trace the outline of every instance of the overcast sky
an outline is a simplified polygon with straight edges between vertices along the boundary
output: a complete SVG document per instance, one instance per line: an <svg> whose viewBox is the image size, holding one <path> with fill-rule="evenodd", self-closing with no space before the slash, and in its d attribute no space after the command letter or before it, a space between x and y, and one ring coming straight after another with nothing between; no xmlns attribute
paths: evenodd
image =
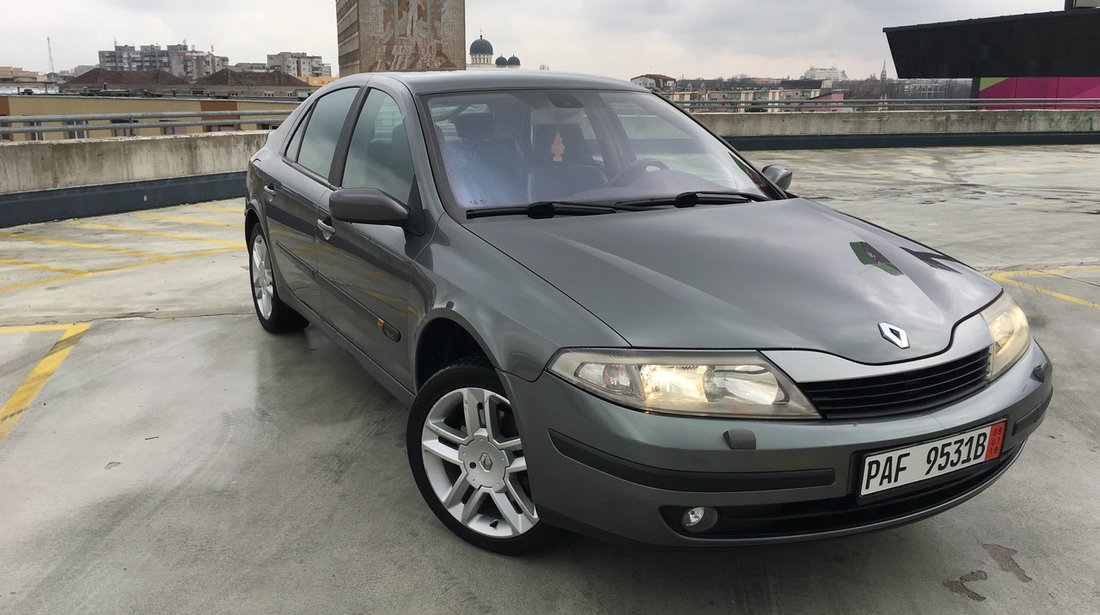
<svg viewBox="0 0 1100 615"><path fill-rule="evenodd" d="M728 77L743 73L756 76L797 77L809 66L839 66L855 79L878 74L889 53L882 27L1063 9L1061 0L626 0L467 0L467 44L482 30L499 53L518 55L529 69L545 64L556 70L594 73L624 78L653 71L677 77ZM61 70L98 62L97 50L110 48L116 39L120 44L176 43L182 40L229 57L231 62L264 61L267 53L288 50L320 54L337 69L334 0L51 0L47 2L5 0L0 30L0 64L41 71L48 69L46 37L51 36L56 69Z"/></svg>

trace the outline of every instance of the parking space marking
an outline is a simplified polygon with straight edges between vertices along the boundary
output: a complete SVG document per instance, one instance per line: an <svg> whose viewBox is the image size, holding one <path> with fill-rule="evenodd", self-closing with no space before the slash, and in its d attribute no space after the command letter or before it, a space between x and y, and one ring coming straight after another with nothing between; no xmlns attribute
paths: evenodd
<svg viewBox="0 0 1100 615"><path fill-rule="evenodd" d="M185 224L192 224L232 228L238 226L239 222L224 222L179 216L142 212L134 215L145 218L159 220L174 222Z"/></svg>
<svg viewBox="0 0 1100 615"><path fill-rule="evenodd" d="M15 267L29 268L38 270L51 271L49 272L72 274L84 273L85 271L39 263L30 262L7 259L0 259L0 265L7 265Z"/></svg>
<svg viewBox="0 0 1100 615"><path fill-rule="evenodd" d="M48 352L34 367L18 388L0 409L0 444L4 440L38 396L49 380L65 361L77 343L89 328L89 323L68 325L50 325L23 327L0 327L0 334L25 333L62 330L62 335Z"/></svg>
<svg viewBox="0 0 1100 615"><path fill-rule="evenodd" d="M243 206L222 206L204 204L192 205L193 208L226 213L243 214L244 210Z"/></svg>
<svg viewBox="0 0 1100 615"><path fill-rule="evenodd" d="M237 251L244 247L233 246L174 255L160 255L150 259L103 269L76 273L0 287L0 293L73 280L99 275L129 270L159 264L188 259Z"/></svg>
<svg viewBox="0 0 1100 615"><path fill-rule="evenodd" d="M219 239L186 234L128 227L123 227L111 225L78 221L73 220L70 224L86 228L152 236L171 239L198 242L211 243L239 248L244 248L244 243Z"/></svg>
<svg viewBox="0 0 1100 615"><path fill-rule="evenodd" d="M1072 269L1062 268L1056 268L1045 270L1029 270L998 272L994 273L990 276L993 280L1005 285L1009 285L1025 289L1040 294L1078 305L1100 310L1100 303L1033 284L1026 283L1016 279L1017 277L1052 276L1067 278L1068 273L1089 273L1100 272L1100 268L1085 267Z"/></svg>
<svg viewBox="0 0 1100 615"><path fill-rule="evenodd" d="M63 246L68 247L101 251L124 255L150 259L159 259L167 257L168 255L147 252L98 244L92 244L13 233L0 232L0 239L12 239Z"/></svg>

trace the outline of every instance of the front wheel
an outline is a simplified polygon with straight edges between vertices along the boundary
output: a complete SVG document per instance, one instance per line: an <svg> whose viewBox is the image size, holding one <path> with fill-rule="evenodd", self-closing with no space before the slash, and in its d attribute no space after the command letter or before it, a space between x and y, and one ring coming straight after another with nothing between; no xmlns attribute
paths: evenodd
<svg viewBox="0 0 1100 615"><path fill-rule="evenodd" d="M254 309L261 324L268 332L281 333L301 330L309 324L307 320L287 305L280 299L274 274L271 250L258 222L252 226L249 236L249 270Z"/></svg>
<svg viewBox="0 0 1100 615"><path fill-rule="evenodd" d="M457 362L433 376L418 393L412 406L407 427L407 446L410 465L419 490L433 512L451 531L471 544L490 551L510 555L528 552L544 546L552 530L539 520L527 476L527 460L513 410L496 373L482 358Z"/></svg>

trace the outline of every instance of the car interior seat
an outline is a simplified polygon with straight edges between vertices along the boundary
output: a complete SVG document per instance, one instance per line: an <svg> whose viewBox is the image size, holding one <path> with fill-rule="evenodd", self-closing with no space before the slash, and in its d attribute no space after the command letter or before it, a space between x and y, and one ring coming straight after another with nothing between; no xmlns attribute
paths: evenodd
<svg viewBox="0 0 1100 615"><path fill-rule="evenodd" d="M560 124L555 125L537 125L535 129L531 167L528 173L526 189L531 202L565 198L572 194L607 186L607 177L597 164L578 124Z"/></svg>
<svg viewBox="0 0 1100 615"><path fill-rule="evenodd" d="M451 183L455 190L457 199L463 204L484 205L521 204L524 200L525 161L514 139L497 137L494 117L488 113L467 113L450 118L459 139L445 142L444 154L448 161Z"/></svg>

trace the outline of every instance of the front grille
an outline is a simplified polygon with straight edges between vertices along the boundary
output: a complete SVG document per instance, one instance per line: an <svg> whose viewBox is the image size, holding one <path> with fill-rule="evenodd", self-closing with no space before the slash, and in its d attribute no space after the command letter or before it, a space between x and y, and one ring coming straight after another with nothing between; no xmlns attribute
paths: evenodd
<svg viewBox="0 0 1100 615"><path fill-rule="evenodd" d="M934 410L959 401L984 389L989 384L990 354L988 348L968 356L933 367L876 377L798 384L801 390L826 419L849 419L885 416Z"/></svg>

